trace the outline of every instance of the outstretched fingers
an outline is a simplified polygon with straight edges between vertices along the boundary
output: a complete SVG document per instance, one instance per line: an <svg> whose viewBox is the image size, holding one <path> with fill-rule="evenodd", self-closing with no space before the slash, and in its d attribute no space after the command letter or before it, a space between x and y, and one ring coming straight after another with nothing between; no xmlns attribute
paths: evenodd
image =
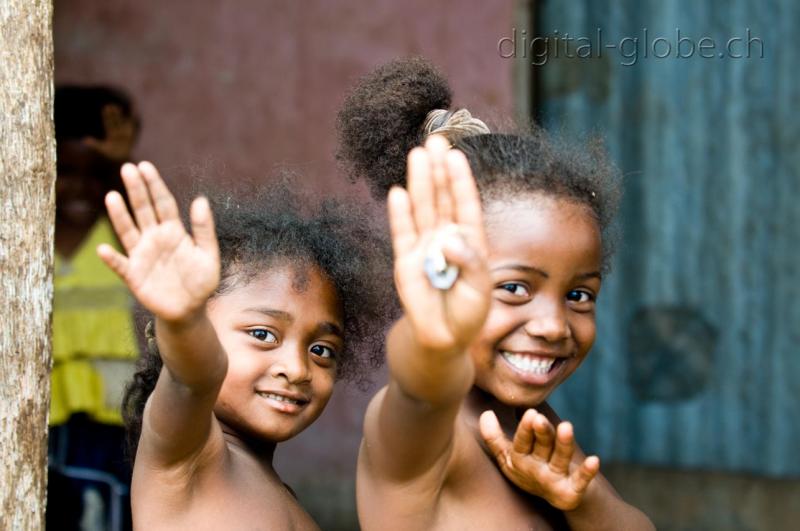
<svg viewBox="0 0 800 531"><path fill-rule="evenodd" d="M487 410L482 413L479 419L479 428L482 436L488 448L500 466L504 469L510 465L510 452L512 448L512 444L503 432L495 413L491 410Z"/></svg>
<svg viewBox="0 0 800 531"><path fill-rule="evenodd" d="M132 248L138 243L140 236L140 232L133 221L123 198L119 192L113 191L106 195L105 199L105 203L109 218L120 242L127 253L130 254Z"/></svg>
<svg viewBox="0 0 800 531"><path fill-rule="evenodd" d="M437 223L435 189L431 173L431 163L430 156L424 148L415 148L409 153L408 160L407 187L415 224L420 235L435 229Z"/></svg>
<svg viewBox="0 0 800 531"><path fill-rule="evenodd" d="M568 422L561 422L556 429L556 437L555 446L550 461L550 469L560 474L567 475L569 471L569 467L575 450L575 444L572 425Z"/></svg>
<svg viewBox="0 0 800 531"><path fill-rule="evenodd" d="M412 209L408 192L403 188L396 186L390 190L387 202L390 228L395 261L400 257L405 256L411 253L417 240L417 232L415 226Z"/></svg>
<svg viewBox="0 0 800 531"><path fill-rule="evenodd" d="M450 179L450 190L455 202L455 219L456 223L466 228L478 238L477 244L481 247L481 251L485 250L486 243L485 241L482 208L478 191L468 162L464 154L457 150L450 150L446 156L446 162Z"/></svg>
<svg viewBox="0 0 800 531"><path fill-rule="evenodd" d="M149 192L150 197L158 220L162 222L179 218L179 212L177 204L173 196L166 186L156 167L150 162L142 161L138 166L139 172L143 177Z"/></svg>
<svg viewBox="0 0 800 531"><path fill-rule="evenodd" d="M100 244L97 249L97 254L109 268L117 274L122 279L125 281L128 269L128 258L117 251L108 244Z"/></svg>
<svg viewBox="0 0 800 531"><path fill-rule="evenodd" d="M213 256L218 259L219 254L218 241L216 235L212 212L207 198L203 197L198 197L192 203L190 209L190 215L193 237L196 245Z"/></svg>
<svg viewBox="0 0 800 531"><path fill-rule="evenodd" d="M556 434L552 425L545 415L537 414L533 422L533 427L535 434L535 442L532 453L534 457L544 462L548 462L553 452Z"/></svg>
<svg viewBox="0 0 800 531"><path fill-rule="evenodd" d="M432 180L434 185L435 199L436 220L437 226L447 225L454 222L454 199L451 194L450 183L450 179L446 162L446 155L450 148L449 142L441 135L433 135L425 142L425 147L429 155Z"/></svg>
<svg viewBox="0 0 800 531"><path fill-rule="evenodd" d="M515 452L522 454L529 454L533 447L535 436L533 424L537 414L536 410L532 409L528 409L524 414L518 425L513 441L513 448Z"/></svg>
<svg viewBox="0 0 800 531"><path fill-rule="evenodd" d="M575 492L581 494L585 492L591 482L596 476L600 469L600 462L598 456L588 456L583 462L573 473L570 478L570 481Z"/></svg>
<svg viewBox="0 0 800 531"><path fill-rule="evenodd" d="M157 223L157 219L144 178L137 166L131 163L125 163L121 169L121 174L139 231L143 231L153 226Z"/></svg>

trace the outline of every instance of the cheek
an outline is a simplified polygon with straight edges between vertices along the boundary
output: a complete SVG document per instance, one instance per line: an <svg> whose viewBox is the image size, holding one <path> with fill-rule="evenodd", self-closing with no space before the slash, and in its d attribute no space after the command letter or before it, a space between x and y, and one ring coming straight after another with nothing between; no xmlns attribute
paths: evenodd
<svg viewBox="0 0 800 531"><path fill-rule="evenodd" d="M312 380L313 394L319 410L324 409L332 394L335 381L335 368L326 368L317 366L314 369Z"/></svg>
<svg viewBox="0 0 800 531"><path fill-rule="evenodd" d="M241 408L236 406L241 400L242 395L238 383L226 377L220 389L214 408L214 413L221 419L225 421L229 421L238 417L237 411L240 411Z"/></svg>
<svg viewBox="0 0 800 531"><path fill-rule="evenodd" d="M225 379L220 394L227 388L230 392L239 392L252 389L255 385L256 381L263 375L267 368L262 357L241 350L229 349L223 343L223 346L228 353L228 367Z"/></svg>
<svg viewBox="0 0 800 531"><path fill-rule="evenodd" d="M594 314L587 314L585 315L579 315L573 320L572 327L574 339L577 345L578 355L582 358L587 354L593 345L596 337L596 324Z"/></svg>
<svg viewBox="0 0 800 531"><path fill-rule="evenodd" d="M487 319L477 339L471 347L470 353L477 369L491 369L496 360L496 351L499 343L524 324L524 319L517 316L514 308L495 300L493 300Z"/></svg>
<svg viewBox="0 0 800 531"><path fill-rule="evenodd" d="M497 300L493 300L487 319L479 335L478 342L486 348L494 350L497 344L519 327L524 324L524 319L517 318L515 314L515 308L507 305Z"/></svg>

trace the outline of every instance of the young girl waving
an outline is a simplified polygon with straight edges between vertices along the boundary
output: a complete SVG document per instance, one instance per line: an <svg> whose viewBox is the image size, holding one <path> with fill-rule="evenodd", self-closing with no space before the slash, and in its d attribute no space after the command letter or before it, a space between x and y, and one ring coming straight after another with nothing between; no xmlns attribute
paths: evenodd
<svg viewBox="0 0 800 531"><path fill-rule="evenodd" d="M395 281L405 313L387 336L390 383L374 397L367 411L356 482L359 516L363 529L476 529L653 529L645 514L626 504L600 474L598 457L585 457L576 446L571 424L561 421L544 400L579 366L595 340L595 302L600 290L609 243L604 237L619 194L612 173L602 159L556 149L539 129L528 135L491 135L485 124L465 110L451 111L448 85L431 66L419 59L390 63L370 75L350 94L340 115L341 156L351 163L356 174L367 178L377 195L389 191L389 213L395 257ZM424 148L414 148L408 156L406 181L405 153L426 140Z"/></svg>
<svg viewBox="0 0 800 531"><path fill-rule="evenodd" d="M155 335L126 398L126 415L136 448L132 487L132 511L135 529L317 529L314 523L271 467L276 444L297 435L319 416L329 399L336 376L358 376L357 352L380 353L372 338L379 337L385 297L381 290L379 246L361 221L324 206L313 219L302 219L288 206L286 194L262 195L243 205L227 199L217 210L217 231L207 199L196 199L191 208L192 235L185 231L175 202L155 168L150 163L126 164L121 171L131 203L133 218L118 193L110 193L106 201L110 219L128 256L123 255L104 244L97 249L101 257L125 282L143 306L155 315Z"/></svg>

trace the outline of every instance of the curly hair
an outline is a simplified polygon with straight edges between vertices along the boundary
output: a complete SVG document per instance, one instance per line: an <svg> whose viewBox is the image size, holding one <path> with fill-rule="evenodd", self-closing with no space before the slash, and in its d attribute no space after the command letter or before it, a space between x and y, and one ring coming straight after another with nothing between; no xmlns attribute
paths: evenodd
<svg viewBox="0 0 800 531"><path fill-rule="evenodd" d="M376 198L383 199L392 185L404 183L407 151L423 142L422 124L431 110L449 108L452 98L451 91L444 77L431 65L419 57L392 62L379 67L360 81L346 98L343 106L338 115L337 126L340 140L337 158L347 166L353 178L366 178Z"/></svg>
<svg viewBox="0 0 800 531"><path fill-rule="evenodd" d="M234 287L269 269L289 264L297 274L296 285L300 290L307 267L317 267L335 288L342 309L345 347L337 358L337 378L362 386L368 383L368 374L383 362L383 331L397 311L392 289L389 247L380 230L373 229L367 214L356 205L327 200L316 206L311 215L303 215L300 206L308 207L309 203L283 185L250 193L245 200L212 191L208 194L212 207L220 250L221 282L213 297L223 295ZM155 340L153 320L145 328L146 348L137 364L136 373L126 389L122 409L126 427L130 458L134 457L141 432L144 407L157 382L163 364Z"/></svg>
<svg viewBox="0 0 800 531"><path fill-rule="evenodd" d="M535 192L569 199L589 207L603 235L604 263L606 267L616 239L612 226L621 195L620 179L616 169L607 158L601 142L594 141L580 147L552 139L541 127L532 124L526 130L507 134L491 133L484 123L472 117L465 109L451 110L451 91L445 78L433 65L421 58L396 60L381 66L360 80L346 98L337 120L339 143L337 156L353 179L365 178L375 199L382 200L392 186L405 184L406 156L412 148L423 143L428 134L443 134L454 147L462 151L468 159L484 202Z"/></svg>

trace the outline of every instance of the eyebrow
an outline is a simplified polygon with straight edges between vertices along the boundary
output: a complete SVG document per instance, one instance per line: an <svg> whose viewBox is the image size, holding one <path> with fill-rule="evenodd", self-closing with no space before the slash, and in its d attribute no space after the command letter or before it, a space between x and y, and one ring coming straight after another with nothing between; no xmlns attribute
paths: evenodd
<svg viewBox="0 0 800 531"><path fill-rule="evenodd" d="M342 339L344 338L344 334L342 330L338 325L331 322L326 321L319 324L317 328L318 331L327 334L335 335Z"/></svg>
<svg viewBox="0 0 800 531"><path fill-rule="evenodd" d="M549 274L543 270L532 266L520 264L506 264L494 268L490 271L507 270L513 270L528 274L535 274L547 279L549 278ZM592 271L590 272L580 274L575 277L576 280L585 280L591 278L603 279L600 271Z"/></svg>
<svg viewBox="0 0 800 531"><path fill-rule="evenodd" d="M277 319L291 323L295 320L290 313L283 311L265 307L253 307L251 308L247 308L245 311L258 313L270 316Z"/></svg>

